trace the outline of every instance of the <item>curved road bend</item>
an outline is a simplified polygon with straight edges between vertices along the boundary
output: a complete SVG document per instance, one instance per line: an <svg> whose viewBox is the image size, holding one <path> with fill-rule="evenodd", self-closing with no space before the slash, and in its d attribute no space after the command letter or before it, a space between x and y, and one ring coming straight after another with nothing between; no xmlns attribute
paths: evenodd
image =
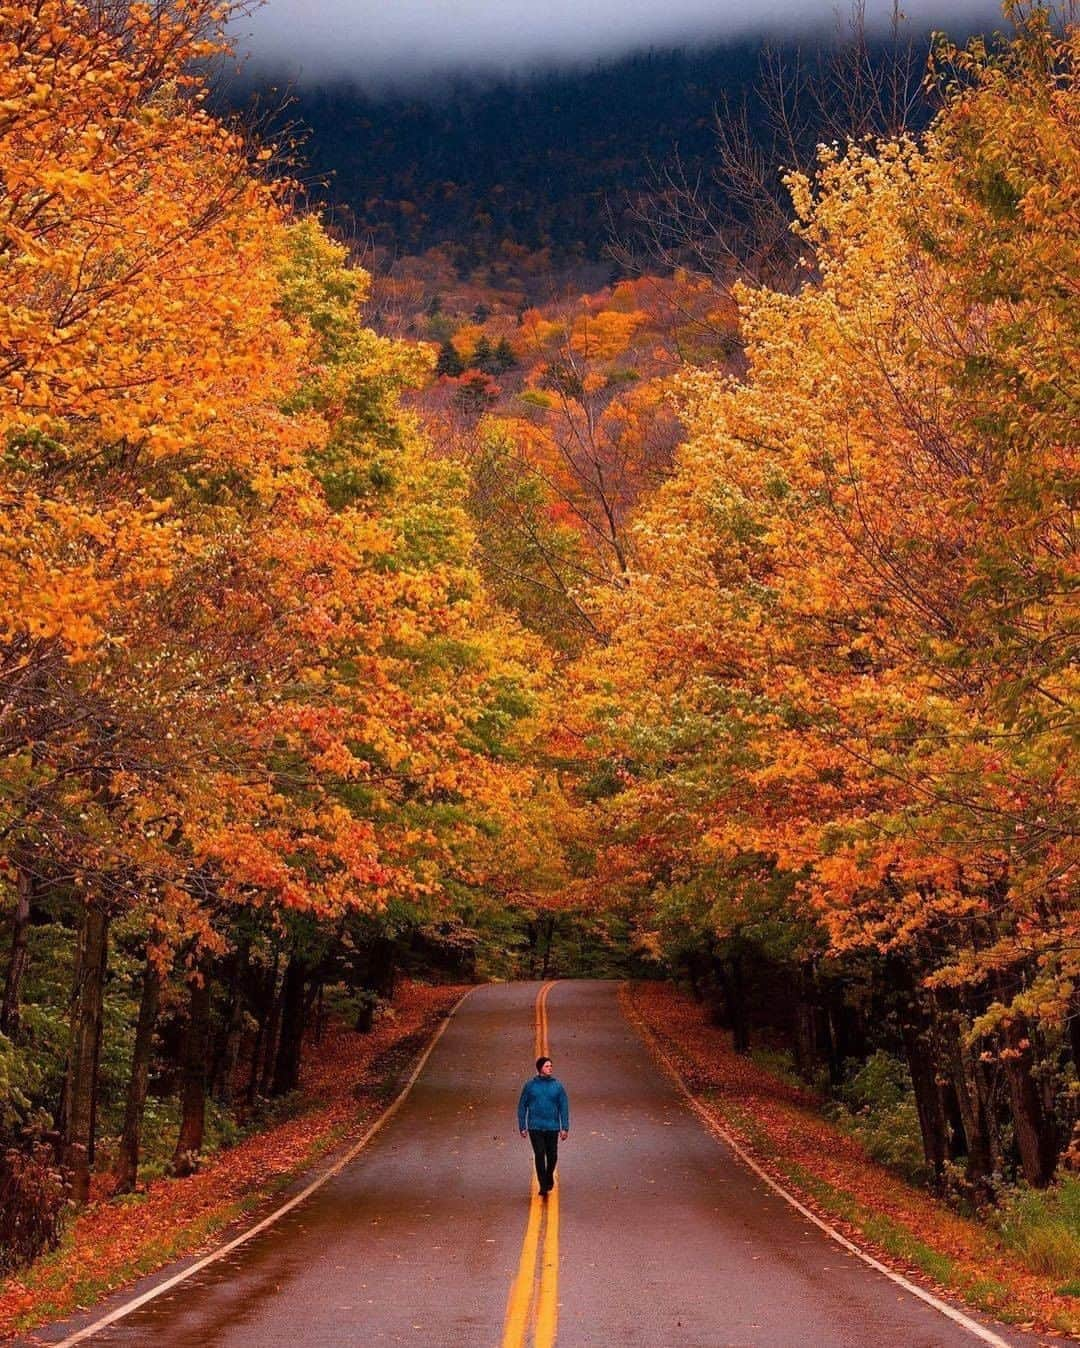
<svg viewBox="0 0 1080 1348"><path fill-rule="evenodd" d="M275 1225L213 1265L93 1336L92 1345L164 1345L168 1348L258 1348L302 1344L322 1348L407 1344L430 1348L631 1348L824 1347L971 1348L979 1339L827 1239L716 1142L655 1064L619 1011L615 983L556 983L543 999L539 983L479 987L464 1001L399 1112L353 1163ZM558 1188L545 1212L534 1198L530 1148L516 1133L513 1110L545 1027L555 1070L570 1091L572 1132L561 1150ZM57 1343L125 1299L119 1296L92 1314L40 1333L32 1342ZM1035 1338L993 1325L1004 1343L1035 1343Z"/></svg>

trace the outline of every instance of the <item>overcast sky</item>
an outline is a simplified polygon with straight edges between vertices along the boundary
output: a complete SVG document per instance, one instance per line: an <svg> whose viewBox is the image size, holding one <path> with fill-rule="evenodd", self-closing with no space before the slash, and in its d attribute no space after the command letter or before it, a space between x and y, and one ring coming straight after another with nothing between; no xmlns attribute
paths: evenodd
<svg viewBox="0 0 1080 1348"><path fill-rule="evenodd" d="M365 84L412 82L427 75L471 71L490 74L552 64L579 64L645 47L713 41L767 31L789 35L838 23L838 11L849 12L848 0L749 0L272 0L237 25L240 48L250 52L256 64L308 80L347 76ZM904 0L903 10L918 28L994 22L1001 10L994 0ZM870 20L884 23L891 8L890 0L866 0Z"/></svg>

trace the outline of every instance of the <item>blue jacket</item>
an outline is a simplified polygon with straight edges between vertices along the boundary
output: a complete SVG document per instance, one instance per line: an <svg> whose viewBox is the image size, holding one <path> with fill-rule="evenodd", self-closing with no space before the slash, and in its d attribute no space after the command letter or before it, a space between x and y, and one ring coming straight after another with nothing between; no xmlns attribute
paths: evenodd
<svg viewBox="0 0 1080 1348"><path fill-rule="evenodd" d="M538 1074L525 1083L518 1104L518 1129L553 1130L567 1131L569 1127L569 1110L567 1093L561 1083L554 1077L545 1077Z"/></svg>

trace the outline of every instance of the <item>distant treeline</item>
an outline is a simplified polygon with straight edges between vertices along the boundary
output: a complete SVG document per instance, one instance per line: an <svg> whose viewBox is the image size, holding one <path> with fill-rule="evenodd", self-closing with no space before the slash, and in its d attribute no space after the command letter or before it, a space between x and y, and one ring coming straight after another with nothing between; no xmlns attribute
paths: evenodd
<svg viewBox="0 0 1080 1348"><path fill-rule="evenodd" d="M767 123L761 89L761 66L767 50L757 41L694 50L646 51L586 70L549 71L492 83L462 80L420 93L372 93L352 84L286 87L272 81L230 87L227 98L238 107L256 97L266 109L288 102L278 120L303 134L304 179L313 197L331 206L337 226L402 255L453 242L462 274L496 256L506 243L531 251L550 248L553 267L604 256L613 233L632 228L633 203L654 191L659 174L677 158L687 178L709 180L716 161L716 118L725 106L734 111L746 104L750 123L764 130ZM832 58L828 48L806 52L790 46L774 53L790 67L820 68ZM882 42L866 52L872 65L887 63L895 46ZM914 41L921 58L928 48L928 38ZM803 109L803 120L814 121L812 109Z"/></svg>

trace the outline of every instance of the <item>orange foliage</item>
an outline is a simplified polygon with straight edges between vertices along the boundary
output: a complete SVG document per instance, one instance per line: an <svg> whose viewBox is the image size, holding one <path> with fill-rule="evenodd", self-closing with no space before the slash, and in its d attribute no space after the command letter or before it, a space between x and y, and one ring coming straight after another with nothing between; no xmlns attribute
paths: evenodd
<svg viewBox="0 0 1080 1348"><path fill-rule="evenodd" d="M817 182L792 181L801 237L813 248L822 279L793 296L743 288L739 293L750 372L741 384L707 370L680 377L681 411L690 433L673 475L639 517L631 542L636 565L630 583L605 603L614 641L580 668L591 698L575 732L638 764L639 785L610 805L649 871L657 819L664 841L652 870L674 915L697 894L703 926L722 935L769 907L792 923L821 922L835 953L860 948L904 957L935 986L970 990L976 1033L1028 1015L1062 1027L1078 985L1076 784L1068 747L1076 692L1073 597L1064 577L1075 571L1073 410L1055 391L1074 383L1075 306L1046 276L1077 277L1076 239L1059 224L1075 208L1080 148L1070 131L1077 92L1055 74L1076 62L1078 36L1056 44L1036 30L1001 66L971 64L972 89L946 109L924 148L908 142L824 152ZM993 193L1015 192L1015 213L1003 210Z"/></svg>

